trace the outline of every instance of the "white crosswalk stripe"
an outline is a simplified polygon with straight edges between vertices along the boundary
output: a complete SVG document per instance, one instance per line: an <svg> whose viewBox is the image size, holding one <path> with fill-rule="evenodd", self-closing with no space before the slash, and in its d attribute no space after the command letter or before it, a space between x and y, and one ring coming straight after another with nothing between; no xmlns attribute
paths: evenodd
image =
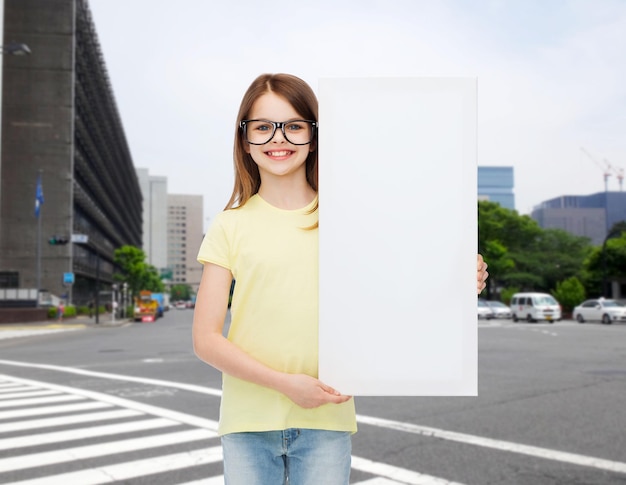
<svg viewBox="0 0 626 485"><path fill-rule="evenodd" d="M212 448L195 450L190 452L174 454L148 459L105 466L95 469L84 470L36 479L14 482L14 485L49 485L61 483L74 483L84 485L94 485L135 478L147 475L216 462L222 459L221 446Z"/></svg>
<svg viewBox="0 0 626 485"><path fill-rule="evenodd" d="M154 429L179 425L176 422L161 418L157 418L149 420L144 420L127 423L103 426L98 426L83 428L75 430L70 430L47 433L33 434L28 436L0 439L0 450L13 449L32 446L82 439L97 436L106 436L132 432L136 431Z"/></svg>
<svg viewBox="0 0 626 485"><path fill-rule="evenodd" d="M34 390L29 390L18 392L7 392L0 394L0 400L21 398L30 397L48 396L53 395L58 395L59 393L55 391L49 390L40 390L32 389Z"/></svg>
<svg viewBox="0 0 626 485"><path fill-rule="evenodd" d="M95 485L115 482L132 483L132 479L143 480L149 477L190 469L187 479L179 478L176 485L222 485L225 478L210 466L222 461L222 451L213 421L104 394L8 376L0 375L0 451L9 452L13 456L0 456L0 483L10 483L16 485L49 485L66 484ZM400 468L353 456L352 469L373 477L352 485L461 485ZM82 460L91 460L90 465L77 468L73 464ZM97 459L105 459L101 464L94 464ZM45 475L38 471L46 466ZM173 483L168 479L162 483Z"/></svg>
<svg viewBox="0 0 626 485"><path fill-rule="evenodd" d="M25 421L12 422L4 424L0 424L0 433L7 433L15 431L21 431L33 429L38 429L63 425L65 426L80 423L92 423L103 420L108 420L138 416L143 414L133 410L121 409L122 410L107 411L92 413L86 413L70 416L66 416L55 418L33 419Z"/></svg>

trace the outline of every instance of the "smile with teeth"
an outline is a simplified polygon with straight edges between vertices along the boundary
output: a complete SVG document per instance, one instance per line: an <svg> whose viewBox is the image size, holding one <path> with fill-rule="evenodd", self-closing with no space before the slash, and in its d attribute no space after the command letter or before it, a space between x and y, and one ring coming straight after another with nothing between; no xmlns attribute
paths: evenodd
<svg viewBox="0 0 626 485"><path fill-rule="evenodd" d="M266 152L267 155L273 157L284 157L289 155L293 153L292 151L286 150L282 150L278 151L270 151Z"/></svg>

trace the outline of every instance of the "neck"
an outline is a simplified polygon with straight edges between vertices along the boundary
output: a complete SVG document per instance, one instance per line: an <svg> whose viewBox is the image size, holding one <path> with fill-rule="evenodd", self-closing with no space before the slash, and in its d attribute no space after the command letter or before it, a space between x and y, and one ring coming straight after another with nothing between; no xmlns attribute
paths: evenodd
<svg viewBox="0 0 626 485"><path fill-rule="evenodd" d="M276 207L287 210L295 210L304 207L314 200L317 194L304 179L298 182L283 180L270 180L272 181L263 180L259 189L259 195L267 202Z"/></svg>

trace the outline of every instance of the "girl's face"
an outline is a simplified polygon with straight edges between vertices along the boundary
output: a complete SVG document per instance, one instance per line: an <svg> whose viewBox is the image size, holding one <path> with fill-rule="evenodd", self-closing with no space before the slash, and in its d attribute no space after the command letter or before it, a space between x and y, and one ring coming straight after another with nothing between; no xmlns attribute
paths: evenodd
<svg viewBox="0 0 626 485"><path fill-rule="evenodd" d="M293 176L306 178L305 163L307 157L312 148L312 144L304 145L294 145L287 141L279 127L269 142L263 145L256 145L246 144L245 149L251 156L258 167L262 181L272 177L284 177ZM295 111L291 104L282 97L272 92L267 92L256 100L249 115L248 119L259 119L278 122L303 119L301 115Z"/></svg>

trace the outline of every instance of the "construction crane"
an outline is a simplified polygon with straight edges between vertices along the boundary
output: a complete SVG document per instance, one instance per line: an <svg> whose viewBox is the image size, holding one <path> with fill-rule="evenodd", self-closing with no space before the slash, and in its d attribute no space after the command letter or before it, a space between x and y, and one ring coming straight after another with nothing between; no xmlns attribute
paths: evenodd
<svg viewBox="0 0 626 485"><path fill-rule="evenodd" d="M581 151L597 165L603 170L604 183L605 187L605 192L608 192L608 179L611 175L612 168L610 164L605 160L604 164L599 161L594 157L583 147L581 147Z"/></svg>
<svg viewBox="0 0 626 485"><path fill-rule="evenodd" d="M605 164L613 171L618 181L620 193L623 189L624 169L620 167L616 167L610 163L607 159L604 159Z"/></svg>

